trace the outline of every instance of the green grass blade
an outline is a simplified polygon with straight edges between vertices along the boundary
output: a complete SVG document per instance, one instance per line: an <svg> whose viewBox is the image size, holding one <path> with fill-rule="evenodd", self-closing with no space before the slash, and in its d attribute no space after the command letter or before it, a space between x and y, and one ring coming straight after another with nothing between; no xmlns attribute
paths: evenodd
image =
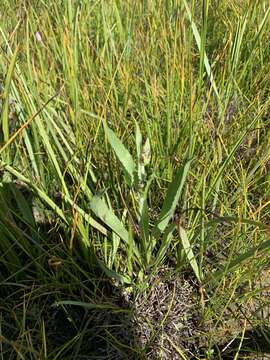
<svg viewBox="0 0 270 360"><path fill-rule="evenodd" d="M228 165L233 158L237 150L243 141L245 137L256 123L265 109L265 108L267 106L263 105L259 112L249 124L247 129L241 133L230 152L219 169L216 176L215 176L210 188L206 195L205 200L206 201L207 201L218 183L219 183L221 177L225 171Z"/></svg>
<svg viewBox="0 0 270 360"><path fill-rule="evenodd" d="M149 207L148 201L148 197L149 189L153 180L153 177L148 180L148 181L145 187L144 192L141 197L139 207L140 205L140 217L139 221L140 229L142 237L143 250L143 254L147 263L149 263L151 256L151 250L150 237L149 226L150 222L149 213L148 207Z"/></svg>
<svg viewBox="0 0 270 360"><path fill-rule="evenodd" d="M252 45L253 45L248 57L245 62L243 69L241 72L240 78L242 78L245 74L249 65L253 58L253 56L252 56L256 48L256 46L257 44L264 32L267 28L267 24L269 20L270 12L270 8L269 6L259 26L259 28L256 36Z"/></svg>
<svg viewBox="0 0 270 360"><path fill-rule="evenodd" d="M106 310L111 309L119 309L119 308L112 304L101 304L89 303L77 301L67 300L62 300L64 301L59 301L53 304L52 306L54 306L67 305L84 307L84 308L93 310L94 309Z"/></svg>
<svg viewBox="0 0 270 360"><path fill-rule="evenodd" d="M197 46L200 52L201 52L202 44L200 35L196 25L192 18L192 15L189 7L186 0L183 0L188 16L189 20L191 24L192 29L195 40L196 40ZM206 53L204 51L204 63L207 74L210 80L211 84L219 102L220 102L220 96L216 85L209 61L209 60Z"/></svg>
<svg viewBox="0 0 270 360"><path fill-rule="evenodd" d="M245 262L254 257L262 254L262 253L266 254L270 249L270 240L268 240L255 247L254 247L243 254L239 256L224 267L220 270L218 270L212 274L207 277L206 282L207 283L220 280L220 279L228 274L228 272L231 272L237 269L242 266Z"/></svg>
<svg viewBox="0 0 270 360"><path fill-rule="evenodd" d="M34 185L32 181L24 176L18 171L4 162L0 160L0 169L1 167L4 171L5 170L16 178L22 181L23 182L36 192L36 193L53 211L67 224L67 220L65 215L62 209L58 206L55 203L47 194L38 187Z"/></svg>
<svg viewBox="0 0 270 360"><path fill-rule="evenodd" d="M142 181L143 177L143 169L141 165L142 149L142 135L138 124L136 121L136 133L135 137L136 141L136 147L138 163L138 180L141 181Z"/></svg>
<svg viewBox="0 0 270 360"><path fill-rule="evenodd" d="M176 227L176 226L174 223L167 227L162 237L162 241L157 254L154 261L154 266L157 267L162 265L162 261L165 259L167 250L168 250L170 246L173 239L173 232L175 231Z"/></svg>
<svg viewBox="0 0 270 360"><path fill-rule="evenodd" d="M270 225L265 224L261 222L244 218L242 218L231 216L215 216L218 218L209 221L207 224L204 224L209 227L216 223L226 223L241 224L245 224L257 227L260 229L270 233Z"/></svg>
<svg viewBox="0 0 270 360"><path fill-rule="evenodd" d="M182 192L188 173L192 160L188 160L183 166L178 169L172 182L169 186L160 214L159 218L157 222L153 231L153 235L157 238L163 233L167 226L169 222L172 218L181 196Z"/></svg>
<svg viewBox="0 0 270 360"><path fill-rule="evenodd" d="M16 62L19 46L20 45L18 45L13 54L11 60L7 73L5 81L3 98L2 111L1 118L1 122L3 133L3 137L5 143L9 140L9 109L10 91L12 78Z"/></svg>

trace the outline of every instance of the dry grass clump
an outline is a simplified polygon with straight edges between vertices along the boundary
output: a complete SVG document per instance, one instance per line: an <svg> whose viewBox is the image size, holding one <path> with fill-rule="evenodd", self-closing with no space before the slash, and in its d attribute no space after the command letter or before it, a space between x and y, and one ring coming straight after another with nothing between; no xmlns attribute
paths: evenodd
<svg viewBox="0 0 270 360"><path fill-rule="evenodd" d="M178 359L181 352L190 354L198 345L195 338L198 336L198 312L196 308L198 302L197 291L197 285L191 281L179 276L174 277L170 276L168 271L162 269L159 273L151 278L149 282L149 287L146 292L139 295L135 303L136 308L135 315L136 331L136 338L140 347L144 348L146 353L147 359L155 360L156 359Z"/></svg>

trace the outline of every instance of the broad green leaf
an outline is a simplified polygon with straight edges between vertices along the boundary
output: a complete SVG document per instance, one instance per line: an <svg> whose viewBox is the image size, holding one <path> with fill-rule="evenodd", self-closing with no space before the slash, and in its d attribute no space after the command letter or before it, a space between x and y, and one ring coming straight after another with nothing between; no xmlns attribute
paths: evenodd
<svg viewBox="0 0 270 360"><path fill-rule="evenodd" d="M153 235L157 238L163 233L174 214L176 208L178 204L182 191L192 160L189 160L185 165L179 168L172 182L169 186L161 211L159 218L154 228Z"/></svg>
<svg viewBox="0 0 270 360"><path fill-rule="evenodd" d="M190 265L192 268L199 282L201 282L201 278L197 261L193 252L192 247L190 243L186 232L182 226L178 225L178 229L180 238L182 242L183 248Z"/></svg>
<svg viewBox="0 0 270 360"><path fill-rule="evenodd" d="M66 195L64 195L64 200L72 206L82 217L86 222L96 229L102 233L102 234L107 235L107 231L105 227L100 224L91 216L87 213L81 208L76 204L75 204L73 200L71 199Z"/></svg>
<svg viewBox="0 0 270 360"><path fill-rule="evenodd" d="M129 183L131 185L133 185L135 181L136 171L136 165L131 155L124 145L123 144L118 138L112 130L107 126L105 122L103 123L104 127L108 140L116 155L118 159L122 165L124 170L128 177Z"/></svg>
<svg viewBox="0 0 270 360"><path fill-rule="evenodd" d="M105 224L113 231L128 245L130 241L129 237L129 233L126 229L123 224L113 212L107 205L105 201L99 196L95 195L90 202L90 207L91 209L98 218L102 220L104 224ZM134 243L134 248L133 250L139 260L139 253L137 248Z"/></svg>
<svg viewBox="0 0 270 360"><path fill-rule="evenodd" d="M115 233L119 235L121 239L128 243L128 236L129 238L128 231L127 231L122 223L107 205L105 201L98 195L95 195L90 202L90 207L91 209L98 218L102 220L104 224L105 224L112 229Z"/></svg>
<svg viewBox="0 0 270 360"><path fill-rule="evenodd" d="M109 260L108 265L111 269L115 263L116 258L118 251L120 243L120 238L117 234L113 233L112 236L112 249L111 251Z"/></svg>

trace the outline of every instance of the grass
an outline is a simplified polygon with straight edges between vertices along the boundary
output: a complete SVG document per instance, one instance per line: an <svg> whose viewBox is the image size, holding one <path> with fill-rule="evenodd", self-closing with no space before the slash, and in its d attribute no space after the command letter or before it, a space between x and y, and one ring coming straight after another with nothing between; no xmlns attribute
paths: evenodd
<svg viewBox="0 0 270 360"><path fill-rule="evenodd" d="M0 22L1 111L0 130L0 268L0 348L1 359L173 359L226 359L254 359L256 353L269 351L268 321L269 219L269 54L269 5L267 1L182 1L178 0L124 1L47 1L3 0Z"/></svg>

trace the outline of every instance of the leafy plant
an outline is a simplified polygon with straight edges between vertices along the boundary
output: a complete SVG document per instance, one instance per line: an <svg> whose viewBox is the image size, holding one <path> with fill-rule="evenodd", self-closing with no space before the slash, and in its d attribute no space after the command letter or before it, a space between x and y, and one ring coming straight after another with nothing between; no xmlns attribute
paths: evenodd
<svg viewBox="0 0 270 360"><path fill-rule="evenodd" d="M147 167L150 163L150 142L148 138L143 145L142 139L142 135L138 124L136 122L136 138L137 162L135 162L131 154L112 130L104 123L104 129L108 140L118 160L121 164L125 175L125 178L130 190L130 194L135 203L134 214L135 218L131 219L133 224L137 224L137 228L128 230L125 226L124 222L117 218L113 211L107 204L104 194L98 194L93 197L90 202L90 208L99 219L108 227L112 230L114 236L118 236L120 240L124 243L124 248L128 259L132 259L132 267L129 269L130 283L135 275L138 268L139 270L138 277L142 280L146 270L160 266L164 260L173 240L173 234L176 229L176 225L173 219L175 212L181 198L189 170L192 160L188 160L184 165L178 168L171 183L166 191L166 195L157 220L151 225L148 202L151 185L154 178L154 174L147 176ZM181 228L180 233L183 243L183 247L190 262L197 276L199 277L196 261L184 230ZM118 248L122 244L118 241Z"/></svg>

